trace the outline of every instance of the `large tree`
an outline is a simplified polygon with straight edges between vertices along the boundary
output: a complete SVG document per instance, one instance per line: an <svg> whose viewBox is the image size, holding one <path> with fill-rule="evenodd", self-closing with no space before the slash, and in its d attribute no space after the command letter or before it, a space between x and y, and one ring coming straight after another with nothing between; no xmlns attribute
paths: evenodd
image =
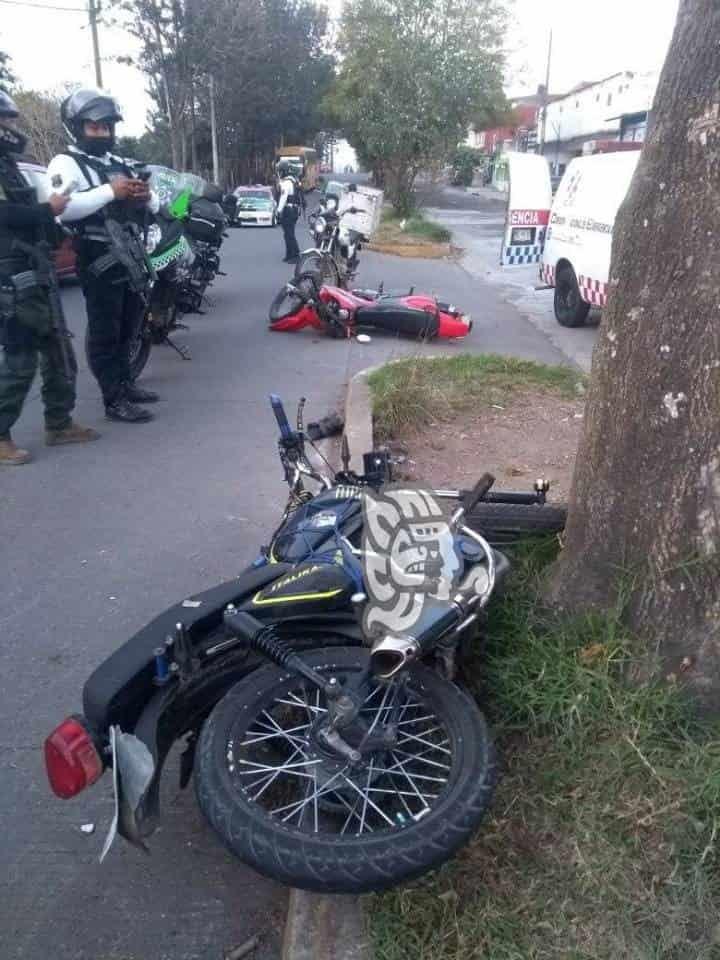
<svg viewBox="0 0 720 960"><path fill-rule="evenodd" d="M15 79L10 67L10 58L8 54L0 50L0 90L8 92Z"/></svg>
<svg viewBox="0 0 720 960"><path fill-rule="evenodd" d="M359 157L384 183L396 211L406 214L413 204L413 187L419 170L451 155L477 115L502 103L502 44L504 25L503 7L497 0L362 0L345 6L339 38L341 64L335 87L327 102L335 120L358 151Z"/></svg>
<svg viewBox="0 0 720 960"><path fill-rule="evenodd" d="M22 118L22 128L28 136L28 145L26 151L32 158L44 164L48 164L51 158L66 148L67 136L60 121L60 109L61 97L51 93L26 90L15 91L14 97Z"/></svg>
<svg viewBox="0 0 720 960"><path fill-rule="evenodd" d="M611 269L611 293L595 349L583 436L579 447L564 550L553 576L552 595L566 610L579 611L591 607L609 608L621 601L629 624L645 642L647 673L659 669L685 678L705 703L718 709L720 688L720 263L717 221L720 199L720 8L718 0L681 0L675 31L656 96L651 127L631 188L616 220Z"/></svg>
<svg viewBox="0 0 720 960"><path fill-rule="evenodd" d="M123 6L129 27L141 41L141 65L148 77L149 88L157 106L156 116L169 136L172 166L209 174L211 162L209 94L211 77L214 88L222 180L229 184L269 170L275 147L284 142L311 142L321 123L317 108L332 78L332 62L323 44L328 20L324 11L307 0L197 0L124 0Z"/></svg>

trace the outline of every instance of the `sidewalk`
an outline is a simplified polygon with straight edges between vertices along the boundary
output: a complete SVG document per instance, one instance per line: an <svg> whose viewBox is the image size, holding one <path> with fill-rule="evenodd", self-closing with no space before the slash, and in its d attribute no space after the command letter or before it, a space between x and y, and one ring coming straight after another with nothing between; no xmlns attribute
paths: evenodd
<svg viewBox="0 0 720 960"><path fill-rule="evenodd" d="M464 250L461 265L470 275L496 287L502 299L512 304L559 349L586 373L590 371L593 347L597 336L597 324L600 318L599 311L591 311L589 325L575 329L562 328L556 321L553 310L553 290L534 290L539 281L537 265L526 265L503 269L499 264L505 219L505 197L488 187L474 187L466 191L459 188L443 187L443 194L447 195L451 209L428 205L426 212L431 219L453 231L453 243ZM463 197L467 198L467 206L462 208Z"/></svg>

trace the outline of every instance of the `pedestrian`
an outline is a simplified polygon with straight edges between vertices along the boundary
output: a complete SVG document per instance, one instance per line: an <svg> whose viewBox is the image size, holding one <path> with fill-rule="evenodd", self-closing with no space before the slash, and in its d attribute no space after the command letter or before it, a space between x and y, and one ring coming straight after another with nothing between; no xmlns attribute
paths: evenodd
<svg viewBox="0 0 720 960"><path fill-rule="evenodd" d="M280 194L277 211L279 221L283 230L285 246L285 256L282 262L291 263L296 263L300 252L295 233L295 227L301 211L303 203L302 189L299 183L292 174L290 164L286 161L280 161L277 166Z"/></svg>
<svg viewBox="0 0 720 960"><path fill-rule="evenodd" d="M47 170L53 189L64 190L74 181L77 185L61 218L75 233L79 275L86 302L88 325L87 347L89 367L99 384L107 419L129 423L148 422L154 415L139 404L153 403L160 399L157 394L140 388L132 381L130 371L130 351L139 332L148 297L150 277L144 252L143 228L149 214L159 212L159 198L138 174L138 164L114 155L116 123L123 120L118 104L108 93L94 89L80 89L65 99L61 106L61 120L73 142L66 151L54 157Z"/></svg>
<svg viewBox="0 0 720 960"><path fill-rule="evenodd" d="M40 361L47 445L89 442L99 438L97 431L74 423L71 415L75 405L77 366L71 343L56 326L49 285L57 280L48 273L54 269L48 254L61 235L55 219L66 207L69 199L59 194L52 194L46 203L39 203L35 190L25 180L15 159L25 148L26 138L16 125L19 110L10 96L0 90L0 343L3 348L0 364L0 465L23 465L32 459L30 452L16 446L9 433L19 417Z"/></svg>

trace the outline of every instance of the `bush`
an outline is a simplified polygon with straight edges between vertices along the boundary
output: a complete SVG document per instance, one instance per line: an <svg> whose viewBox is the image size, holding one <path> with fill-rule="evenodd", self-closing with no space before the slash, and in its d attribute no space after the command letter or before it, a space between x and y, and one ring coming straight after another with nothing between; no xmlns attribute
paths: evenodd
<svg viewBox="0 0 720 960"><path fill-rule="evenodd" d="M459 146L451 162L452 171L451 176L451 181L454 186L470 186L476 169L482 165L483 155L479 150L464 145Z"/></svg>

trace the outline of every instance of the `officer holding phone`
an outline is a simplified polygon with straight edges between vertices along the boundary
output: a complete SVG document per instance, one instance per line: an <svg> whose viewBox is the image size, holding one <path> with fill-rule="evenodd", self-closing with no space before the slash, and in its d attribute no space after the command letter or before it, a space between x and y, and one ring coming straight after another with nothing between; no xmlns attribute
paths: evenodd
<svg viewBox="0 0 720 960"><path fill-rule="evenodd" d="M158 197L149 188L147 177L135 162L114 155L116 122L123 120L118 104L108 93L94 89L80 89L64 100L61 106L61 121L74 143L51 161L48 170L51 188L60 191L73 180L79 184L61 215L62 222L71 227L76 235L79 274L85 296L88 320L88 360L90 368L100 387L108 419L129 423L141 423L153 419L153 414L140 405L157 402L157 394L142 389L132 382L130 374L130 351L138 335L149 292L150 275L144 254L142 230L149 212L155 215L160 207Z"/></svg>

